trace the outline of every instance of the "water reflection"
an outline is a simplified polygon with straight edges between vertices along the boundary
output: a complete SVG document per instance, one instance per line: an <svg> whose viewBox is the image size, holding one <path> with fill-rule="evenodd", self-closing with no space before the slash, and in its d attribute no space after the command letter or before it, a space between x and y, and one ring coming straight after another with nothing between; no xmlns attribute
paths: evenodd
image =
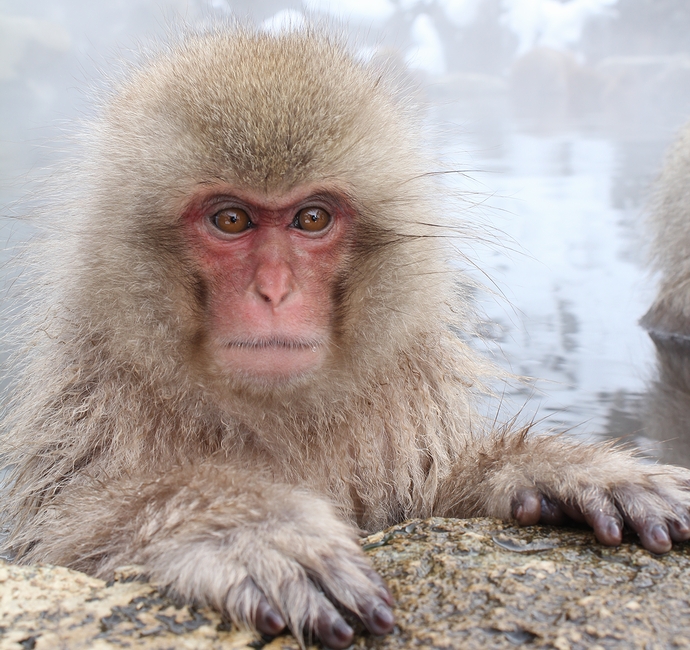
<svg viewBox="0 0 690 650"><path fill-rule="evenodd" d="M661 134L656 126L636 131L619 126L610 129L600 114L600 125L570 119L568 127L555 130L548 120L540 130L535 116L505 109L513 98L508 94L480 98L473 107L467 99L442 106L443 118L463 127L457 141L446 146L451 150L465 149L472 158L472 181L457 181L462 189L490 194L490 223L501 230L506 247L473 247L481 266L505 293L505 300L484 300L482 305L492 326L483 328L489 335L488 347L498 361L517 374L541 378L535 385L518 388L505 397L511 408L522 407L525 417L545 418L544 426L569 429L582 436L620 438L648 455L690 465L690 447L668 431L645 422L646 390L654 368L654 347L637 322L653 300L655 286L644 265L642 216L645 202L671 133ZM488 100L499 104L490 111L494 124L484 109Z"/></svg>

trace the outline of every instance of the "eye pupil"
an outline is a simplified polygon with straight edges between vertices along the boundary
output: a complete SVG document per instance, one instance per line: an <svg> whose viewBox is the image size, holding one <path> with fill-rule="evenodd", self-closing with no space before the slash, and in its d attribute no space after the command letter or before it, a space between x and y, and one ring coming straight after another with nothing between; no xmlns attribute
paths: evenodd
<svg viewBox="0 0 690 650"><path fill-rule="evenodd" d="M298 213L295 225L303 230L311 232L316 232L324 230L329 224L331 220L330 214L321 208L305 208Z"/></svg>
<svg viewBox="0 0 690 650"><path fill-rule="evenodd" d="M228 234L238 234L249 228L253 224L244 210L236 208L222 210L213 216L213 223L216 228L222 232Z"/></svg>

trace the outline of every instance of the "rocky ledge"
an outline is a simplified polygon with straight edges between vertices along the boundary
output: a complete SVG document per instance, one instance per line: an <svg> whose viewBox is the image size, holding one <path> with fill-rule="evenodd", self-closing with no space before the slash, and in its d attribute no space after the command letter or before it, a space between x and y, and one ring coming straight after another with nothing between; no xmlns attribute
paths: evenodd
<svg viewBox="0 0 690 650"><path fill-rule="evenodd" d="M588 531L542 527L523 529L491 520L455 520L435 518L405 523L363 539L363 548L389 585L396 600L397 628L388 637L373 637L360 630L352 649L446 648L463 650L516 647L569 649L632 648L658 649L690 648L690 543L664 556L654 556L629 539L617 550L599 546ZM0 650L145 648L150 649L299 650L297 642L289 635L271 639L236 629L213 610L180 605L150 584L135 580L136 570L124 568L108 583L61 567L0 565Z"/></svg>

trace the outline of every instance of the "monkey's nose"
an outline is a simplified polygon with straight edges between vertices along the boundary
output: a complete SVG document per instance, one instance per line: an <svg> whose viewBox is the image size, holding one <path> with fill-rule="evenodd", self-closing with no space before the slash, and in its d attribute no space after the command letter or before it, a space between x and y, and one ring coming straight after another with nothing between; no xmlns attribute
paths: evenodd
<svg viewBox="0 0 690 650"><path fill-rule="evenodd" d="M277 265L265 265L257 269L254 285L255 292L267 303L270 303L273 307L277 307L285 301L293 291L294 285L294 280L293 275L289 268L283 264Z"/></svg>

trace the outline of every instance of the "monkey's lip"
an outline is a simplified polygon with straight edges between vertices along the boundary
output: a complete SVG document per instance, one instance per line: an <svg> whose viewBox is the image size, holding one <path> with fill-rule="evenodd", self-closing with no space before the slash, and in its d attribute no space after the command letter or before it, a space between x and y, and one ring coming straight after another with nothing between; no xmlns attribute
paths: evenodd
<svg viewBox="0 0 690 650"><path fill-rule="evenodd" d="M309 339L286 337L263 337L252 339L235 339L224 341L224 346L228 348L235 348L251 350L293 350L298 351L309 350L315 353L323 344L322 339Z"/></svg>
<svg viewBox="0 0 690 650"><path fill-rule="evenodd" d="M321 338L309 338L274 336L265 337L226 339L221 342L219 360L228 372L266 379L282 380L304 375L317 369L323 361L326 341Z"/></svg>

